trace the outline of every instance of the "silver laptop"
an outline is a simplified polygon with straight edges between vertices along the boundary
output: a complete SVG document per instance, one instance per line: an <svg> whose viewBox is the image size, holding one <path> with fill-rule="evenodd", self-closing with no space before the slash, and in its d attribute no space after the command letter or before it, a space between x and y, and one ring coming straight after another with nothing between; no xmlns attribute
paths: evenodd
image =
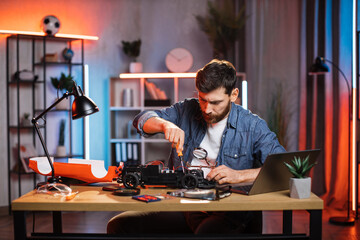
<svg viewBox="0 0 360 240"><path fill-rule="evenodd" d="M317 159L319 155L321 150L317 149L313 150L308 150L293 152L288 152L268 155L257 177L254 182L250 182L237 184L231 184L231 191L237 193L251 195L277 191L288 190L289 188L289 180L292 176L288 169L283 162L286 162L292 165L291 161L296 157L305 158L309 155L309 164L313 164Z"/></svg>

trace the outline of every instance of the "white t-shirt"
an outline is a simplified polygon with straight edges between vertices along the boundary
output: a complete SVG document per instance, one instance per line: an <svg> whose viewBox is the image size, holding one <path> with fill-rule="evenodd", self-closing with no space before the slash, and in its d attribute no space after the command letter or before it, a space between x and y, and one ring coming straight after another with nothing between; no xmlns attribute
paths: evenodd
<svg viewBox="0 0 360 240"><path fill-rule="evenodd" d="M207 130L205 135L199 147L204 149L207 151L208 155L207 156L207 160L212 164L210 165L214 165L220 149L222 136L227 122L227 117L217 123L212 124L208 124ZM191 165L194 166L208 166L208 165L205 160L200 160L194 157L192 160ZM211 168L207 168L203 167L205 168L200 168L202 169L204 173L204 177L208 176L207 175L211 170Z"/></svg>

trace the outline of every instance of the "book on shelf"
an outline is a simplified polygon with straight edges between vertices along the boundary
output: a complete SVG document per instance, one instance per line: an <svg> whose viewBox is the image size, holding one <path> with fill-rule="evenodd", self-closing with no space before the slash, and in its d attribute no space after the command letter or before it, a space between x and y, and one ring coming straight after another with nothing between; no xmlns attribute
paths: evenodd
<svg viewBox="0 0 360 240"><path fill-rule="evenodd" d="M121 143L121 160L122 162L126 162L127 160L127 156L126 151L127 153L126 148L126 143Z"/></svg>
<svg viewBox="0 0 360 240"><path fill-rule="evenodd" d="M151 98L151 99L156 100L163 100L167 99L167 96L165 92L159 88L153 83L146 80L145 81L145 86Z"/></svg>
<svg viewBox="0 0 360 240"><path fill-rule="evenodd" d="M115 146L115 155L116 159L115 159L116 161L117 166L121 161L121 143L116 143Z"/></svg>
<svg viewBox="0 0 360 240"><path fill-rule="evenodd" d="M156 92L156 87L154 83L149 82L145 80L145 86L151 98L152 99L156 99L154 100L158 99Z"/></svg>
<svg viewBox="0 0 360 240"><path fill-rule="evenodd" d="M124 162L138 163L139 159L139 143L131 143L121 142L119 143L115 143L115 157L116 165L119 165L120 162Z"/></svg>

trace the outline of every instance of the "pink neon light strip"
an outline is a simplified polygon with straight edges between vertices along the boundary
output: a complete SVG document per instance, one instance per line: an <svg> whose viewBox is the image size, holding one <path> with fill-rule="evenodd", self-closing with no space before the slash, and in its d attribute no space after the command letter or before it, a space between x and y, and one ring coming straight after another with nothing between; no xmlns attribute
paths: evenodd
<svg viewBox="0 0 360 240"><path fill-rule="evenodd" d="M96 36L81 35L69 34L56 33L58 34L55 34L55 37L68 38L74 38L88 40L97 40L100 38ZM10 30L0 30L0 34L13 34L30 35L41 36L45 36L45 33L41 32L24 31Z"/></svg>

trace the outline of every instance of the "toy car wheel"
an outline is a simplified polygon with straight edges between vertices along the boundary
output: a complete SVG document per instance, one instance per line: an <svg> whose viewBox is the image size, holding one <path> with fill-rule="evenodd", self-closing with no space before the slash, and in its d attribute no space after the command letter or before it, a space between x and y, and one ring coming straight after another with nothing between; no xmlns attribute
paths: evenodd
<svg viewBox="0 0 360 240"><path fill-rule="evenodd" d="M198 184L198 180L194 175L190 174L186 174L182 179L182 187L187 189L191 189L196 188Z"/></svg>
<svg viewBox="0 0 360 240"><path fill-rule="evenodd" d="M194 169L189 171L191 172L190 173L193 175L203 178L204 177L203 174L202 170Z"/></svg>
<svg viewBox="0 0 360 240"><path fill-rule="evenodd" d="M136 188L139 184L139 179L137 175L133 173L127 173L123 178L123 183L126 188Z"/></svg>

